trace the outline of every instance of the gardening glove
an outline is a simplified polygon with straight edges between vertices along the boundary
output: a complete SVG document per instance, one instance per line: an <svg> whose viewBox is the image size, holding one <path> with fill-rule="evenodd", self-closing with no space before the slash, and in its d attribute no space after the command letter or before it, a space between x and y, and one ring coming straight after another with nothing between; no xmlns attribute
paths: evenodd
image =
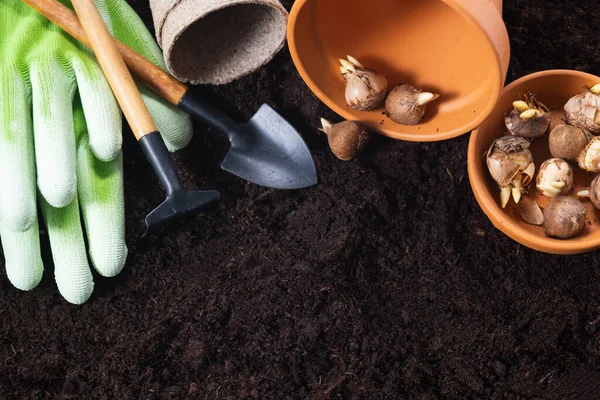
<svg viewBox="0 0 600 400"><path fill-rule="evenodd" d="M43 271L40 249L38 218L36 204L38 199L49 238L55 266L55 277L59 291L66 300L75 304L82 304L91 296L94 284L88 261L80 216L82 216L92 265L102 276L114 276L122 270L126 259L122 154L122 121L121 112L101 69L91 51L79 43L20 0L1 0L0 6L0 137L0 233L8 278L13 285L22 290L31 290L40 282ZM161 52L141 20L124 0L96 0L97 5L109 28L117 38L159 66L165 68ZM174 151L188 145L192 134L191 122L188 116L160 99L145 87L139 89L170 151Z"/></svg>

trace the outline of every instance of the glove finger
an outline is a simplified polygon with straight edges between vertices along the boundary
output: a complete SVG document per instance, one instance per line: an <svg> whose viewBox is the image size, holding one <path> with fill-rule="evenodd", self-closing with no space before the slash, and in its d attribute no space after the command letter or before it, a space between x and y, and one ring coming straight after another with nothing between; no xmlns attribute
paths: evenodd
<svg viewBox="0 0 600 400"><path fill-rule="evenodd" d="M125 2L121 0L95 0L99 7L106 9L110 17L111 25L115 37L164 70L166 70L163 54L152 35L136 12ZM192 139L193 131L192 121L189 115L164 100L142 84L138 83L141 94L159 130L168 149L172 152L186 147Z"/></svg>
<svg viewBox="0 0 600 400"><path fill-rule="evenodd" d="M55 208L42 198L40 202L49 237L55 268L55 279L60 293L70 303L79 305L85 303L93 293L94 282L88 262L81 224L78 200L76 196L70 204L62 208Z"/></svg>
<svg viewBox="0 0 600 400"><path fill-rule="evenodd" d="M128 252L125 241L124 193L122 155L109 162L99 161L90 151L87 136L83 133L78 133L77 165L78 183L78 193L87 236L90 256L93 266L102 276L111 277L117 275L124 267ZM74 116L76 131L81 132L85 127L82 113L76 111Z"/></svg>
<svg viewBox="0 0 600 400"><path fill-rule="evenodd" d="M145 103L154 120L169 151L173 152L181 149L187 146L191 141L193 134L193 127L191 119L189 115L175 107L167 103L159 96L142 84L138 84L139 89Z"/></svg>
<svg viewBox="0 0 600 400"><path fill-rule="evenodd" d="M43 271L43 263L41 258L41 254L39 236L39 230L37 218L35 218L34 223L27 231L21 232L15 232L5 227L4 224L0 223L0 233L5 260L7 276L12 285L21 290L28 291L36 287L42 279Z"/></svg>
<svg viewBox="0 0 600 400"><path fill-rule="evenodd" d="M114 36L122 42L156 65L160 66L164 70L166 70L166 65L161 51L153 36L148 30L144 22L126 1L120 0L95 0L96 5L100 10L105 21L109 20L111 31Z"/></svg>
<svg viewBox="0 0 600 400"><path fill-rule="evenodd" d="M120 153L122 144L122 118L120 109L108 83L104 77L102 70L96 63L85 63L80 60L76 60L73 65L77 81L81 103L83 107L89 138L90 146L96 157L103 161L109 161L118 157Z"/></svg>
<svg viewBox="0 0 600 400"><path fill-rule="evenodd" d="M107 28L111 34L112 35L114 35L111 17L105 0L94 0L97 9L99 13L103 19Z"/></svg>
<svg viewBox="0 0 600 400"><path fill-rule="evenodd" d="M57 63L46 62L32 65L30 70L32 93L35 150L39 189L46 201L54 207L64 207L72 202L76 193L76 152L73 123L72 101L75 89L73 80L63 70Z"/></svg>
<svg viewBox="0 0 600 400"><path fill-rule="evenodd" d="M35 164L34 159L32 123L29 104L30 97L28 87L16 71L7 73L0 84L0 185L3 189L0 199L0 219L8 229L20 232L26 231L32 227L36 218Z"/></svg>

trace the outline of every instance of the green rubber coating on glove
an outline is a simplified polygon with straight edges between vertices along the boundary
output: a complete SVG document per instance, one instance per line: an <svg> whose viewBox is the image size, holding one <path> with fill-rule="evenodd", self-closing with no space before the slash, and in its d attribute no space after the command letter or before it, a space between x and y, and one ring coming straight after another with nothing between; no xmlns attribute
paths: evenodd
<svg viewBox="0 0 600 400"><path fill-rule="evenodd" d="M70 303L79 305L87 301L93 292L94 282L88 262L85 244L81 225L78 200L76 196L74 201L65 208L54 208L42 198L41 207L49 237L55 268L55 279L60 293Z"/></svg>
<svg viewBox="0 0 600 400"><path fill-rule="evenodd" d="M122 114L93 53L20 0L0 1L0 141L0 234L5 255L7 275L13 286L28 291L39 283L43 270L40 253L36 198L40 203L51 246L55 267L55 277L61 295L71 303L80 304L89 299L94 286L88 260L82 224L85 228L92 264L102 276L114 276L124 268L126 258L122 144ZM95 0L101 14L116 37L164 69L161 51L142 21L124 0ZM144 87L139 89L170 151L175 151L187 145L192 140L191 118ZM62 3L72 8L68 1Z"/></svg>
<svg viewBox="0 0 600 400"><path fill-rule="evenodd" d="M16 232L6 228L3 224L0 223L0 234L2 238L2 246L5 259L8 280L17 288L26 291L33 289L38 285L42 278L44 268L41 257L38 221L36 219L30 229L24 232Z"/></svg>
<svg viewBox="0 0 600 400"><path fill-rule="evenodd" d="M9 77L8 81L0 78L0 97L10 99L5 101L2 108L5 117L0 119L0 136L5 132L9 134L24 121L21 115L32 111L35 162L37 173L37 185L42 195L54 207L64 207L72 202L76 192L76 149L73 133L73 100L79 86L83 86L82 95L93 93L98 94L92 101L82 97L82 104L87 107L86 114L101 116L87 126L91 136L101 138L93 149L98 158L109 160L119 155L122 142L120 111L108 84L91 51L86 48L21 1L2 1L0 5L0 57L3 61L0 65L0 77ZM23 173L21 167L0 171L0 187L5 187L4 182L9 181L8 175L18 175ZM16 108L24 106L19 103L11 104L15 86L29 104L25 110ZM0 211L0 218L11 229L10 221L17 219L2 207ZM34 198L35 189L29 186L27 196ZM30 221L31 216L21 218Z"/></svg>
<svg viewBox="0 0 600 400"><path fill-rule="evenodd" d="M121 0L106 0L107 9L113 28L115 37L119 38L122 42L133 49L156 65L166 71L166 65L161 51L152 34L146 29L140 29L145 26L143 22L127 3ZM185 113L169 103L165 103L159 96L145 86L138 84L141 93L147 106L168 149L172 152L183 148L188 145L192 137L193 129L190 117Z"/></svg>
<svg viewBox="0 0 600 400"><path fill-rule="evenodd" d="M77 147L78 194L88 242L90 258L94 267L102 276L109 277L117 275L124 267L128 251L125 242L125 221L123 169L122 155L111 161L105 162L97 159L90 150L88 139L85 128L85 120L82 112L76 112L74 116Z"/></svg>

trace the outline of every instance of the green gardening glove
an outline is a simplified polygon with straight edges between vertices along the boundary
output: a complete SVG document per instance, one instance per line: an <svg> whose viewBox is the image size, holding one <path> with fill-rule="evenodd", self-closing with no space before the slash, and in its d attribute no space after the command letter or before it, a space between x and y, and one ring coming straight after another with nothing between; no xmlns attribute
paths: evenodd
<svg viewBox="0 0 600 400"><path fill-rule="evenodd" d="M123 269L126 257L122 152L122 116L117 103L92 52L19 0L0 0L0 233L8 278L15 287L28 291L39 284L43 271L40 249L37 208L38 200L49 237L55 266L55 277L59 291L66 300L75 304L82 304L90 297L94 286L87 255L82 226L83 221L92 265L102 276L114 276ZM124 0L96 0L97 5L109 28L117 38L164 69L162 53L139 17ZM169 150L174 151L188 145L192 134L191 122L188 116L160 99L143 86L139 88Z"/></svg>

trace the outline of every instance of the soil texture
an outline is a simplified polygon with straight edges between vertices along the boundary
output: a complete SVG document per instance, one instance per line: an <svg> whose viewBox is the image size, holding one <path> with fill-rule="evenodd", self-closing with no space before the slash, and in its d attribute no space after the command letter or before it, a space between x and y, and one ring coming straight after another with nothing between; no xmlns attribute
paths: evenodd
<svg viewBox="0 0 600 400"><path fill-rule="evenodd" d="M263 102L272 105L301 131L314 154L320 185L302 191L276 191L249 184L218 168L229 143L200 125L191 145L174 155L188 187L220 190L223 199L217 209L197 216L163 236L142 238L144 216L164 198L136 142L125 132L126 207L129 257L126 269L117 278L107 279L95 275L96 289L89 302L79 307L68 304L57 292L50 260L40 287L25 293L11 287L1 265L0 282L0 398L5 399L583 399L600 399L600 273L598 252L566 257L542 254L519 245L493 227L473 197L467 175L466 158L469 135L438 143L409 143L376 136L358 160L342 163L330 153L325 136L317 130L320 117L341 120L307 90L285 49L262 70L226 86L208 89L242 119L249 118ZM512 58L507 82L535 71L565 67L600 74L599 8L594 2L506 0L504 16L511 38ZM134 6L150 27L151 17L147 1L135 0ZM294 1L283 1L288 10Z"/></svg>

